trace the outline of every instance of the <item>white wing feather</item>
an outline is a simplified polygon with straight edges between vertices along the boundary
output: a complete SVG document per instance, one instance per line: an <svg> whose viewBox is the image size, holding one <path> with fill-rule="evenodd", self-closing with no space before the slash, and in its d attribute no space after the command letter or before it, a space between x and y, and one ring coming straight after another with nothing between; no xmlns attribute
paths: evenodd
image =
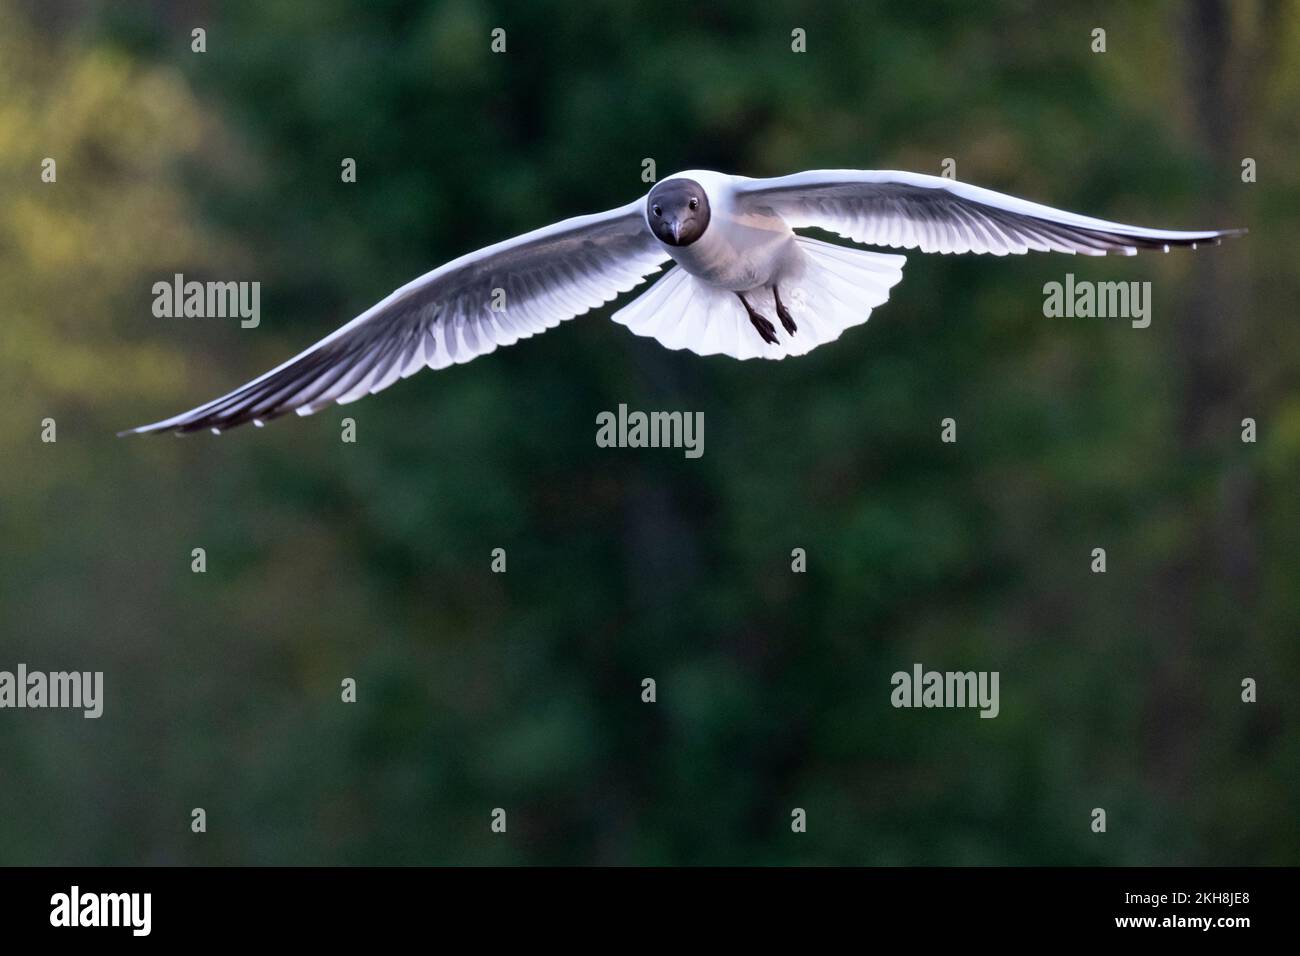
<svg viewBox="0 0 1300 956"><path fill-rule="evenodd" d="M782 217L793 228L820 228L864 244L945 253L1023 254L1031 250L1102 255L1112 252L1133 254L1139 249L1217 243L1221 238L1241 234L1246 230L1172 231L1128 225L1076 214L941 177L897 171L819 170L768 179L736 178L736 194L743 208L769 209Z"/></svg>
<svg viewBox="0 0 1300 956"><path fill-rule="evenodd" d="M436 369L466 361L547 329L605 303L640 284L669 258L645 226L641 199L609 212L569 219L462 256L409 283L304 352L232 392L185 413L123 433L219 431L250 421L258 424L291 411L308 415L334 402L346 403L379 391L427 366Z"/></svg>

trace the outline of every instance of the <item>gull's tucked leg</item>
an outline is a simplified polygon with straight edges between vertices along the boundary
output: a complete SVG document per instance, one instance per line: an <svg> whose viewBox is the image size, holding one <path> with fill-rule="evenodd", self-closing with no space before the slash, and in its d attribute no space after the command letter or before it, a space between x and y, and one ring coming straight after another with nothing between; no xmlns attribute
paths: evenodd
<svg viewBox="0 0 1300 956"><path fill-rule="evenodd" d="M764 341L769 344L779 344L773 323L755 310L740 292L735 292L744 307L752 324Z"/></svg>
<svg viewBox="0 0 1300 956"><path fill-rule="evenodd" d="M773 284L773 292L776 312L785 329L790 335L794 335L797 331L797 327L789 311L781 301L778 288Z"/></svg>

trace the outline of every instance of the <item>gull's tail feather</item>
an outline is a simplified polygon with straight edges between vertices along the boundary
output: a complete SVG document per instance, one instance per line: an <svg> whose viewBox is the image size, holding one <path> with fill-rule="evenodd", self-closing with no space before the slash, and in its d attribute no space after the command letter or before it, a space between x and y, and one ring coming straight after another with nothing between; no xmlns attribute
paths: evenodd
<svg viewBox="0 0 1300 956"><path fill-rule="evenodd" d="M810 325L817 335L817 345L836 340L846 329L866 322L872 310L888 301L891 290L902 278L906 256L875 252L841 246L802 236L795 239L802 254L801 268L794 279L781 284L782 301L789 307L802 335L805 325Z"/></svg>
<svg viewBox="0 0 1300 956"><path fill-rule="evenodd" d="M782 304L791 312L797 331L789 334L779 323L774 293L770 286L744 292L751 307L774 323L777 344L763 342L736 293L708 286L678 266L630 304L611 317L640 335L651 336L670 349L687 349L701 355L725 354L738 359L762 358L775 359L804 354L839 337L845 329L865 322L873 308L888 300L889 290L901 280L905 257L842 247L805 237L795 237L799 256L784 278L777 284Z"/></svg>

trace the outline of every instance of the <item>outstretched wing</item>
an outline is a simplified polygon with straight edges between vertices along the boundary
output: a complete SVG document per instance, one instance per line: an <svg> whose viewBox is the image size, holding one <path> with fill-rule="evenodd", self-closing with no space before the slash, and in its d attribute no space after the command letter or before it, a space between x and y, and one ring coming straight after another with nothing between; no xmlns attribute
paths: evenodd
<svg viewBox="0 0 1300 956"><path fill-rule="evenodd" d="M616 210L567 220L465 255L411 282L301 354L234 391L190 411L122 434L210 429L219 431L251 421L260 424L292 410L306 416L334 402L345 403L378 391L426 366L436 369L463 362L542 331L614 299L657 271L669 258L645 226L640 199Z"/></svg>
<svg viewBox="0 0 1300 956"><path fill-rule="evenodd" d="M1104 255L1110 252L1132 255L1139 249L1158 249L1218 242L1223 237L1243 234L1246 230L1174 231L1138 227L1079 215L945 178L897 171L818 170L769 179L736 179L736 193L743 208L769 209L779 215L793 228L820 228L864 244L942 253L1023 254L1031 250Z"/></svg>

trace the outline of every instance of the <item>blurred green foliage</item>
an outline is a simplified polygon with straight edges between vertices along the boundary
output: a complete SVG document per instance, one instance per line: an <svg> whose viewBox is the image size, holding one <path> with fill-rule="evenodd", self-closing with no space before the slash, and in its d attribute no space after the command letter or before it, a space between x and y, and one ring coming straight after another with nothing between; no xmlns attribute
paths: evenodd
<svg viewBox="0 0 1300 956"><path fill-rule="evenodd" d="M0 712L0 863L1233 864L1300 862L1297 635L1300 631L1300 334L1294 249L1300 241L1300 16L1294 3L790 2L553 3L390 0L77 3L0 2L0 668L105 670L107 708L98 722L59 712ZM948 156L961 179L1108 218L1178 228L1249 225L1249 239L1196 253L1081 261L1044 255L1005 260L912 256L890 303L834 345L780 365L672 353L593 314L469 364L413 378L357 405L215 437L117 440L114 431L196 405L277 364L419 273L477 246L638 196L644 157L662 174L699 165L758 176L818 167L938 169ZM1001 671L1001 715L891 709L889 675L912 665ZM1146 331L1115 320L1043 318L1041 287L1065 275L1153 282L1156 318ZM151 285L172 275L261 281L263 324L153 318ZM704 411L706 455L595 447L595 414L618 406ZM509 810L508 835L489 833L491 808ZM1089 573L1091 548L1107 548L1108 574ZM958 420L958 444L938 442L943 417ZM1259 704L1239 702L1245 676L1259 680ZM358 443L339 443L343 416L357 418ZM808 810L808 834L790 833L791 808ZM1259 420L1259 444L1239 441L1245 416ZM202 806L210 832L190 834L190 808ZM508 573L488 572L494 547L508 549ZM658 680L658 704L640 703L642 678ZM808 53L790 53L791 28L807 29ZM1259 182L1241 183L1241 157L1258 161ZM357 184L339 182L343 157L358 160ZM790 573L793 547L808 550L808 573ZM1088 830L1096 806L1108 809L1108 834ZM40 182L42 158L57 158L58 183ZM190 573L193 547L207 549L208 573ZM339 681L351 676L360 700L340 704ZM1107 28L1108 52L1089 51L1094 26ZM488 51L496 26L507 29L508 53ZM193 27L207 29L207 53L189 51ZM44 417L57 419L58 443L39 441Z"/></svg>

